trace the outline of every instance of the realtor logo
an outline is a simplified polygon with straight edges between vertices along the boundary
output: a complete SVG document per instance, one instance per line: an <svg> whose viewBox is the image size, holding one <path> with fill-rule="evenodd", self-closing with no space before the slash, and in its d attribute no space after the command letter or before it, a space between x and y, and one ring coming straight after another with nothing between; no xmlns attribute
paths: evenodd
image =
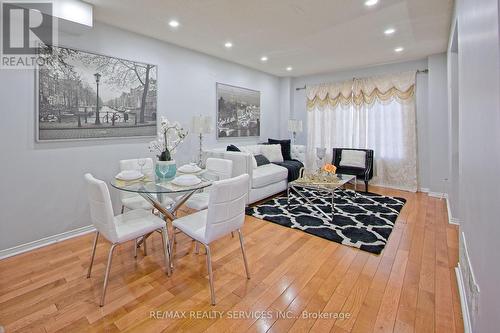
<svg viewBox="0 0 500 333"><path fill-rule="evenodd" d="M50 2L39 2L31 0L30 2L20 1L2 1L1 4L2 31L1 35L2 39L1 46L1 62L0 66L3 68L25 68L34 67L39 60L37 56L39 47L45 45L55 45L55 31L54 20L52 14L54 5Z"/></svg>

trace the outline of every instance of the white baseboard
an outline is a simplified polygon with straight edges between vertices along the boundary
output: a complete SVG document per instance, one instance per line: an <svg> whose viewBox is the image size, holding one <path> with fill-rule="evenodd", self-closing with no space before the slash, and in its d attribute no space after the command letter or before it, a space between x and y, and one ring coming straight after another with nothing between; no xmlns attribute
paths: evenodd
<svg viewBox="0 0 500 333"><path fill-rule="evenodd" d="M58 234L27 243L16 246L8 249L0 250L0 260L36 249L42 247L62 241L79 236L95 231L95 227L92 225L87 226L76 229Z"/></svg>
<svg viewBox="0 0 500 333"><path fill-rule="evenodd" d="M462 313L464 328L464 333L472 333L472 330L470 316L467 304L465 288L460 267L460 263L455 269L456 276L459 293L460 300Z"/></svg>
<svg viewBox="0 0 500 333"><path fill-rule="evenodd" d="M419 187L418 192L426 193L429 193L430 192L429 188L420 188Z"/></svg>
<svg viewBox="0 0 500 333"><path fill-rule="evenodd" d="M448 196L447 193L433 192L428 192L428 196L442 199L447 199Z"/></svg>

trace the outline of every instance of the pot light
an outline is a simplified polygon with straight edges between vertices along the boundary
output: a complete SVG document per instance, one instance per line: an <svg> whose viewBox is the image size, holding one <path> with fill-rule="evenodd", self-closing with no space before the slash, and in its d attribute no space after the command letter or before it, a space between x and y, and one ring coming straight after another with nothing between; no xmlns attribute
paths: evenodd
<svg viewBox="0 0 500 333"><path fill-rule="evenodd" d="M263 56L259 59L263 62L265 62L269 59L268 58L267 56Z"/></svg>
<svg viewBox="0 0 500 333"><path fill-rule="evenodd" d="M364 4L369 7L376 5L378 2L378 0L366 0Z"/></svg>
<svg viewBox="0 0 500 333"><path fill-rule="evenodd" d="M175 20L171 20L170 22L169 20L169 26L173 28L177 28L179 26L179 22Z"/></svg>
<svg viewBox="0 0 500 333"><path fill-rule="evenodd" d="M393 50L398 53L399 53L403 51L405 49L402 47L397 47Z"/></svg>
<svg viewBox="0 0 500 333"><path fill-rule="evenodd" d="M234 45L232 43L228 41L228 43L227 41L224 45L226 48L230 48Z"/></svg>
<svg viewBox="0 0 500 333"><path fill-rule="evenodd" d="M290 66L288 66L287 68L286 66L286 71L291 71L294 69Z"/></svg>
<svg viewBox="0 0 500 333"><path fill-rule="evenodd" d="M385 30L384 33L386 35L391 35L395 33L397 31L393 28L389 28Z"/></svg>

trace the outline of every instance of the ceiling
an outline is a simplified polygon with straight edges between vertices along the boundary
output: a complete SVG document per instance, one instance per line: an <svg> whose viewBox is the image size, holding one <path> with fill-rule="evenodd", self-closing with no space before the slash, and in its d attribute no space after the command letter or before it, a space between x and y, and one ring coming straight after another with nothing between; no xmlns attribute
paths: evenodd
<svg viewBox="0 0 500 333"><path fill-rule="evenodd" d="M365 0L148 0L85 0L94 5L94 17L98 21L162 40L279 76L297 76L420 58L446 50L453 4L453 0L381 0L373 7L364 6ZM396 32L391 36L384 35L384 30L390 27L396 28ZM168 23L173 18L180 23L179 28L171 28ZM223 44L230 40L234 46L228 50ZM396 53L393 48L404 47L404 52ZM265 55L269 60L264 63L259 59ZM292 71L285 71L288 66L294 67Z"/></svg>

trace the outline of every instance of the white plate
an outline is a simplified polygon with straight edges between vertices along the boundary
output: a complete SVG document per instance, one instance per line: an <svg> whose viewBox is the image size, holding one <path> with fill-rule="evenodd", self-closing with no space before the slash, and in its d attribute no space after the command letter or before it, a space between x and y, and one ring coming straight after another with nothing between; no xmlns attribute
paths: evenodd
<svg viewBox="0 0 500 333"><path fill-rule="evenodd" d="M136 170L124 170L115 176L116 179L128 181L140 179L141 178L145 176L140 172Z"/></svg>
<svg viewBox="0 0 500 333"><path fill-rule="evenodd" d="M202 169L195 164L185 164L187 165L183 165L177 170L183 173L196 173L202 170Z"/></svg>
<svg viewBox="0 0 500 333"><path fill-rule="evenodd" d="M193 175L182 175L173 179L171 182L176 185L181 186L192 186L201 183L201 179Z"/></svg>

